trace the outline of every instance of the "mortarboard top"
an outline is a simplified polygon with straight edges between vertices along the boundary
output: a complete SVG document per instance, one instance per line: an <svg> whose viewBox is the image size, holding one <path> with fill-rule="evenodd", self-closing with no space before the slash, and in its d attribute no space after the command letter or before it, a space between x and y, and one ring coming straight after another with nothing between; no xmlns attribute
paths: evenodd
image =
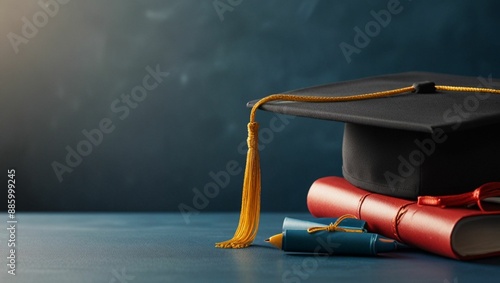
<svg viewBox="0 0 500 283"><path fill-rule="evenodd" d="M448 131L455 130L459 121L461 129L476 128L485 125L500 123L500 98L489 94L461 93L446 91L436 91L432 89L423 90L419 95L400 95L382 99L371 99L338 103L317 103L282 101L274 101L263 104L260 109L286 114L321 119L332 120L350 123L394 129L431 133L438 128ZM494 87L500 88L500 80L493 79L418 72L405 73L373 77L312 87L286 92L286 94L313 96L343 96L383 91L402 88L426 82L432 82L438 85L442 85L489 88ZM249 107L253 106L257 101L248 102Z"/></svg>
<svg viewBox="0 0 500 283"><path fill-rule="evenodd" d="M300 89L266 97L248 104L252 109L250 116L247 164L244 182L240 223L233 239L216 245L237 248L248 246L256 235L260 205L260 174L257 141L258 126L255 120L255 111L259 109L290 115L345 122L342 152L344 177L354 185L369 191L399 197L415 199L419 195L442 195L468 192L487 182L500 181L500 89L500 80L489 78L459 76L418 72L411 72L342 82Z"/></svg>

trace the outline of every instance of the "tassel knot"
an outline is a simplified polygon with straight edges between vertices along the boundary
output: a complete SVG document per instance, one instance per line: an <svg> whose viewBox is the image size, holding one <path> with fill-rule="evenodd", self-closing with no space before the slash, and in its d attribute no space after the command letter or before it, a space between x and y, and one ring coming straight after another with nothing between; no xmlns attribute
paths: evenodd
<svg viewBox="0 0 500 283"><path fill-rule="evenodd" d="M249 122L247 128L248 128L248 132L247 143L249 149L258 149L258 139L257 137L259 126L257 122Z"/></svg>

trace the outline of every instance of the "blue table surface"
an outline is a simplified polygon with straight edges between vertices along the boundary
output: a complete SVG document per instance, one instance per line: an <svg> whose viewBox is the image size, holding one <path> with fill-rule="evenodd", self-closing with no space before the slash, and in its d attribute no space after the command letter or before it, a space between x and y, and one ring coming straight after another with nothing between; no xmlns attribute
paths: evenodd
<svg viewBox="0 0 500 283"><path fill-rule="evenodd" d="M16 276L7 274L7 241L10 233L4 228L0 233L1 267L0 282L78 282L132 283L139 282L377 282L429 282L452 283L477 282L500 282L500 258L495 258L466 262L449 259L416 250L399 251L376 257L320 256L286 254L266 244L264 239L280 231L284 216L300 218L310 217L306 214L262 213L259 232L254 245L247 249L231 250L214 248L214 243L232 236L239 217L239 213L203 213L189 217L189 224L180 213L17 213L16 233ZM4 226L8 226L6 216Z"/></svg>

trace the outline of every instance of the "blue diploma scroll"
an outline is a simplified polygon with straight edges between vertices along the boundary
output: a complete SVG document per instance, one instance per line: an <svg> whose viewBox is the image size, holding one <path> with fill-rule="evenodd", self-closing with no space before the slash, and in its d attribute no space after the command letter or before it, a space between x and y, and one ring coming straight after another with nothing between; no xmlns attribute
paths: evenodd
<svg viewBox="0 0 500 283"><path fill-rule="evenodd" d="M327 231L321 231L314 233L310 233L306 230L286 230L283 232L282 247L283 251L292 252L321 253L333 255L376 255L383 252L390 252L397 249L397 242L391 239L386 238L374 233L331 232Z"/></svg>
<svg viewBox="0 0 500 283"><path fill-rule="evenodd" d="M380 253L393 251L398 248L398 242L374 233L368 233L365 227L367 222L357 219L344 216L340 218L318 218L303 220L286 217L283 223L283 232L271 237L266 241L287 252L339 255L376 255Z"/></svg>

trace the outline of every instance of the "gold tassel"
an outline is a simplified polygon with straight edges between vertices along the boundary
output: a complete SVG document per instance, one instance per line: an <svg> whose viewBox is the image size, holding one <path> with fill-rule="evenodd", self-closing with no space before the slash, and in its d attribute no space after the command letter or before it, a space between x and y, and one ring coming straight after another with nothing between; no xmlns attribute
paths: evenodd
<svg viewBox="0 0 500 283"><path fill-rule="evenodd" d="M248 148L242 196L242 200L239 224L232 239L227 241L221 242L216 244L216 247L223 248L243 248L248 246L252 243L256 236L258 228L260 215L260 199L261 185L260 160L258 146L258 123L254 122L250 122L248 125L248 136L247 140Z"/></svg>

